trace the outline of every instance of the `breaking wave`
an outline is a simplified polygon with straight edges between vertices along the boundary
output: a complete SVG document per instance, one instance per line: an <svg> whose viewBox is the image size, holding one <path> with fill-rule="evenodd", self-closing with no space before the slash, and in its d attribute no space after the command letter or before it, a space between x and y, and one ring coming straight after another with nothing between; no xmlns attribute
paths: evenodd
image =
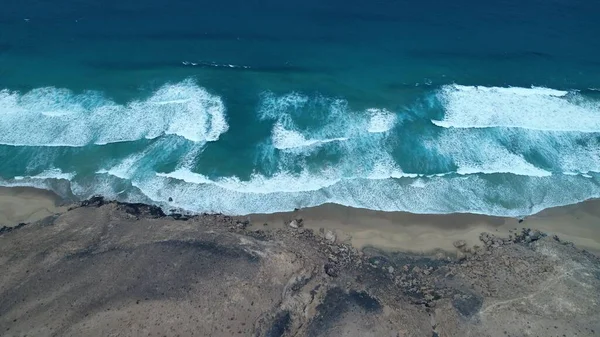
<svg viewBox="0 0 600 337"><path fill-rule="evenodd" d="M145 100L138 100L122 105L105 98L99 92L87 92L76 94L69 90L50 87L35 89L23 94L14 91L4 90L0 91L0 144L23 146L65 146L78 147L90 144L103 144L156 138L166 134L174 134L195 142L205 142L217 140L221 134L228 130L224 105L220 97L213 95L190 80L178 83L164 85Z"/></svg>
<svg viewBox="0 0 600 337"><path fill-rule="evenodd" d="M578 92L539 88L506 88L447 85L423 94L424 101L433 98L433 103L421 109L379 107L357 108L344 99L292 93L286 95L262 94L257 112L255 121L245 120L231 129L246 127L261 134L233 141L241 152L228 152L236 133L222 143L212 143L229 129L222 100L189 81L163 86L147 99L119 105L94 93L75 94L55 88L37 89L25 94L2 91L0 125L0 142L12 145L42 145L20 149L1 149L15 158L36 158L35 166L6 170L20 173L0 181L1 185L42 187L85 198L98 193L118 200L156 203L168 209L179 208L199 212L222 212L232 214L269 213L329 203L376 210L427 213L466 212L510 216L528 215L545 208L572 203L600 196L600 124L597 103ZM111 145L96 146L94 152L108 155L89 167L87 175L59 164L76 152L91 151L88 147L72 148L90 144L100 144L159 137L155 140L123 145L130 150L115 156ZM57 122L66 123L60 133L47 133ZM9 128L10 121L28 124L15 131ZM243 159L236 158L243 151L254 154ZM67 193L63 184L70 184Z"/></svg>
<svg viewBox="0 0 600 337"><path fill-rule="evenodd" d="M538 130L559 131L600 132L600 103L587 99L575 91L571 92L545 88L491 87L452 85L446 85L437 91L437 98L444 108L444 117L440 120L431 120L435 125L447 128L472 128L511 127Z"/></svg>

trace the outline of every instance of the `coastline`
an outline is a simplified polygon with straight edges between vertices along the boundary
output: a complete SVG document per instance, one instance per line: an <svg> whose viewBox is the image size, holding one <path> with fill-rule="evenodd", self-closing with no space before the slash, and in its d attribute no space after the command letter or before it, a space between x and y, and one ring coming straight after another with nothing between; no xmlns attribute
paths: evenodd
<svg viewBox="0 0 600 337"><path fill-rule="evenodd" d="M462 239L470 246L480 244L479 237L482 232L490 232L502 237L508 237L515 229L519 230L525 227L560 236L564 240L571 242L579 247L600 254L600 231L596 228L600 222L600 200L594 199L575 204L550 208L525 218L521 223L517 218L500 217L476 214L417 214L405 212L385 212L354 208L333 204L327 204L293 211L268 214L254 214L232 217L250 222L249 230L277 229L286 227L289 222L295 219L301 219L304 227L317 231L321 229L334 231L339 241L347 243L358 249L369 247L383 250L424 254L440 251L453 253L457 251L453 243ZM64 201L51 191L29 187L0 187L0 225L10 227L22 223L34 222L49 216L65 212L68 208Z"/></svg>
<svg viewBox="0 0 600 337"><path fill-rule="evenodd" d="M417 214L405 212L384 212L352 208L333 204L329 204L288 212L269 214L255 214L248 216L254 227L262 227L263 222L276 227L283 226L292 220L301 218L305 227L315 229L321 228L335 230L337 234L359 249L369 246L390 251L398 251L420 253L428 253L436 250L455 251L453 241L464 240L470 245L479 244L479 235L483 232L492 232L497 235L507 237L514 229L530 228L554 235L558 235L565 240L572 242L578 246L600 254L600 232L598 228L600 221L600 200L588 200L580 203L547 209L525 218L520 222L518 218L501 217L468 213L440 214Z"/></svg>
<svg viewBox="0 0 600 337"><path fill-rule="evenodd" d="M478 248L460 240L454 244L456 254L411 254L397 251L407 247L407 242L390 251L369 247L358 249L328 232L309 228L318 224L336 226L327 222L336 217L363 229L366 221L381 222L384 215L329 206L286 214L297 218L301 214L307 219L277 228L273 223L257 230L246 218L219 214L167 215L158 207L144 204L114 202L94 197L71 205L67 211L34 223L0 228L0 318L3 336L117 336L307 336L437 336L441 337L520 336L526 331L533 336L596 336L599 330L600 258L558 237L527 228L505 238L495 232L481 233ZM407 214L388 214L390 223L401 219L425 226L432 237L442 236L443 224L456 226L454 230L475 231L484 219L488 226L501 225L493 219L468 215L426 217ZM581 215L581 206L573 209L555 210L546 215L551 219ZM431 243L442 244L442 239L430 239Z"/></svg>

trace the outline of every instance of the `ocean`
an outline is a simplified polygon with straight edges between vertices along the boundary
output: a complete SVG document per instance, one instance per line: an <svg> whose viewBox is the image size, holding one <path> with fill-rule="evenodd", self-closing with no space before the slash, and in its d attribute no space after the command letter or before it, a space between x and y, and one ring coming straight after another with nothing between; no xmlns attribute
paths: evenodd
<svg viewBox="0 0 600 337"><path fill-rule="evenodd" d="M166 209L233 214L270 213L330 203L375 210L426 213L464 212L508 216L524 216L547 208L600 197L600 1L591 0L422 0L328 0L114 1L69 0L61 1L4 1L0 14L0 186L31 186L49 189L66 198L81 199L100 194L117 200L157 204Z"/></svg>

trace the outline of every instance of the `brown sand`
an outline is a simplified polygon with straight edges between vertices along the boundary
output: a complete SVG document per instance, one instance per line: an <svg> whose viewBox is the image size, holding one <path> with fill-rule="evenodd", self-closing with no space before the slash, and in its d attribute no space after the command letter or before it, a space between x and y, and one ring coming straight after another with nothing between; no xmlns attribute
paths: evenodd
<svg viewBox="0 0 600 337"><path fill-rule="evenodd" d="M285 226L291 219L302 218L305 227L317 230L321 228L335 231L339 240L347 242L358 248L370 246L385 250L424 253L440 250L455 252L453 241L464 240L470 245L480 244L478 237L483 232L492 232L500 236L508 236L509 230L524 227L535 229L551 234L557 234L564 240L570 241L581 247L597 253L600 252L600 200L591 200L577 204L549 209L528 217L520 224L516 218L495 217L471 214L454 214L438 215L416 214L401 212L383 212L352 208L330 204L289 212L270 214L252 214L247 217L253 224L253 229L263 229L266 222L269 228ZM66 210L66 206L58 206L60 199L51 192L32 188L0 188L0 225L14 225L20 222L32 222Z"/></svg>
<svg viewBox="0 0 600 337"><path fill-rule="evenodd" d="M49 216L66 211L67 207L60 205L60 199L52 192L33 188L23 187L8 188L4 187L0 187L0 226L13 226L23 222L25 223L34 222Z"/></svg>
<svg viewBox="0 0 600 337"><path fill-rule="evenodd" d="M268 223L268 226L282 226L295 218L302 218L305 227L315 229L334 230L341 240L347 240L358 248L369 246L392 251L402 251L422 253L438 250L455 251L453 243L458 240L464 240L470 245L480 244L479 235L483 232L492 232L500 236L509 236L509 230L525 227L539 230L551 234L556 234L565 240L571 241L580 247L596 252L600 252L600 200L591 200L579 204L560 207L545 210L538 214L528 217L521 223L515 218L496 217L472 214L447 214L443 215L417 214L402 212L382 212L352 208L331 204L285 213L251 215L250 219L256 228L263 227L262 223Z"/></svg>

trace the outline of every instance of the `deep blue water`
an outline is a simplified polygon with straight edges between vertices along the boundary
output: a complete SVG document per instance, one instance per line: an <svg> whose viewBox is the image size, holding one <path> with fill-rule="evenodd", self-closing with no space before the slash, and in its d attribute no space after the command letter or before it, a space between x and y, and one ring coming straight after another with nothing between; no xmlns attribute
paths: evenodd
<svg viewBox="0 0 600 337"><path fill-rule="evenodd" d="M402 210L423 213L471 212L504 215L524 215L546 208L600 196L600 25L600 2L591 0L393 1L272 1L26 1L4 1L0 17L0 184L47 187L65 196L84 198L97 193L123 200L152 202L165 207L238 214L280 211L332 202L357 207L389 211Z"/></svg>

